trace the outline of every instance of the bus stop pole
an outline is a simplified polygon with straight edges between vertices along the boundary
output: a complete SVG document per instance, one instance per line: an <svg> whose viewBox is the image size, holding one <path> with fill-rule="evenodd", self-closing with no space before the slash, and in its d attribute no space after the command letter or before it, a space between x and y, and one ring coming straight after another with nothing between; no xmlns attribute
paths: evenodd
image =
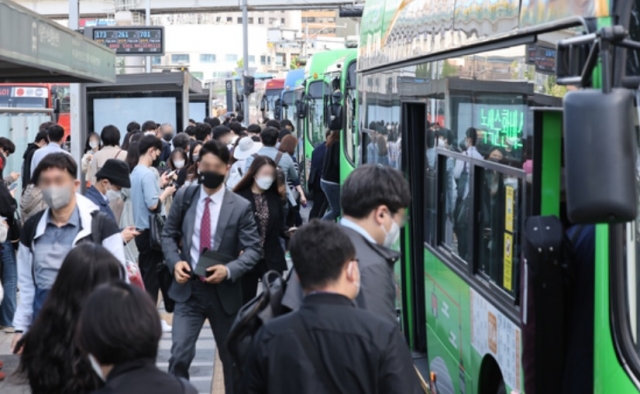
<svg viewBox="0 0 640 394"><path fill-rule="evenodd" d="M70 86L70 128L69 133L71 140L71 154L78 165L78 171L77 175L78 179L82 180L81 160L83 154L82 149L84 145L84 138L83 134L81 107L81 85L73 82ZM79 27L79 0L69 0L69 28L76 31Z"/></svg>
<svg viewBox="0 0 640 394"><path fill-rule="evenodd" d="M243 76L249 76L249 72L248 35L248 0L242 0L242 10L243 32ZM249 117L249 95L244 94L244 106L243 104L244 120L245 124L251 124ZM243 77L243 87L245 82Z"/></svg>

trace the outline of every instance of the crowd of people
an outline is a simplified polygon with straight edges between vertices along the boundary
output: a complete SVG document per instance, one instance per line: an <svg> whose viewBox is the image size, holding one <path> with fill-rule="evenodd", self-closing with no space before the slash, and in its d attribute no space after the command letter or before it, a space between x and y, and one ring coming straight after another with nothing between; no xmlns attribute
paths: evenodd
<svg viewBox="0 0 640 394"><path fill-rule="evenodd" d="M321 387L330 392L397 393L420 392L407 345L402 340L396 315L393 267L399 255L388 248L397 240L411 194L401 173L389 167L367 165L357 169L340 189L339 182L339 132L327 132L327 141L315 149L308 188L314 191L314 206L310 218L324 218L303 225L300 208L307 204L296 157L298 141L291 121L244 126L240 117L233 119L206 118L203 123L193 122L176 136L171 125L131 122L124 137L114 125L88 135L84 155L78 164L64 147L64 129L56 124L44 123L24 154L23 172L8 174L0 186L0 232L4 297L0 306L0 324L6 333L13 333L12 350L21 357L17 375L25 379L34 393L109 393L114 392L195 393L188 380L199 333L207 318L218 346L227 393L313 392ZM260 279L268 270L284 275L289 251L296 274L290 276L283 303L292 313L268 323L255 336L246 368L237 369L227 347L227 338L240 308L256 296ZM301 322L330 374L316 377L312 364L299 360L305 339L289 341L287 332ZM154 366L162 331L171 333L172 343L168 374ZM11 141L0 137L0 175L15 147ZM157 309L161 298L168 313L173 313L172 326L162 319ZM22 177L22 191L16 191L15 184Z"/></svg>

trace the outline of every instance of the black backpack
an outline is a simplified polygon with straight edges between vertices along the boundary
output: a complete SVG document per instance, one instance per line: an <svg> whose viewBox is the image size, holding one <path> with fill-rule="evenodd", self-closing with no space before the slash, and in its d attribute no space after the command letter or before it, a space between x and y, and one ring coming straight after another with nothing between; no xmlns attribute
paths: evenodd
<svg viewBox="0 0 640 394"><path fill-rule="evenodd" d="M253 338L260 328L269 321L277 317L290 312L290 309L282 305L282 300L286 290L287 282L289 278L285 280L277 271L269 271L262 277L262 283L264 290L253 299L244 305L238 313L227 338L227 347L230 353L234 363L234 367L239 374L242 373L250 351ZM292 269L287 277L291 275Z"/></svg>

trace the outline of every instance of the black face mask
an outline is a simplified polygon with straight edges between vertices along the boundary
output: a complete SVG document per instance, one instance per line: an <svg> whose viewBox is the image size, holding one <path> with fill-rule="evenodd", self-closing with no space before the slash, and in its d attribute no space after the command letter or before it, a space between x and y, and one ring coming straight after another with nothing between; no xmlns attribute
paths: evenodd
<svg viewBox="0 0 640 394"><path fill-rule="evenodd" d="M170 142L172 140L173 134L171 133L167 134L163 134L163 139L168 142Z"/></svg>
<svg viewBox="0 0 640 394"><path fill-rule="evenodd" d="M224 181L225 175L210 171L208 172L204 172L200 174L199 178L199 182L209 189L217 189Z"/></svg>

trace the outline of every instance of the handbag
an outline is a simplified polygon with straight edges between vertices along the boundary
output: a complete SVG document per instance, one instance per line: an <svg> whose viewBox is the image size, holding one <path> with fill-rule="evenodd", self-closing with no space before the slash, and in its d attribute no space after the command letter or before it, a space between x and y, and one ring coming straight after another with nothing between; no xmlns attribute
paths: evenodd
<svg viewBox="0 0 640 394"><path fill-rule="evenodd" d="M165 219L161 212L161 206L163 205L159 204L158 208L150 214L149 219L149 232L150 246L152 250L162 251L162 236L163 228L165 223Z"/></svg>

